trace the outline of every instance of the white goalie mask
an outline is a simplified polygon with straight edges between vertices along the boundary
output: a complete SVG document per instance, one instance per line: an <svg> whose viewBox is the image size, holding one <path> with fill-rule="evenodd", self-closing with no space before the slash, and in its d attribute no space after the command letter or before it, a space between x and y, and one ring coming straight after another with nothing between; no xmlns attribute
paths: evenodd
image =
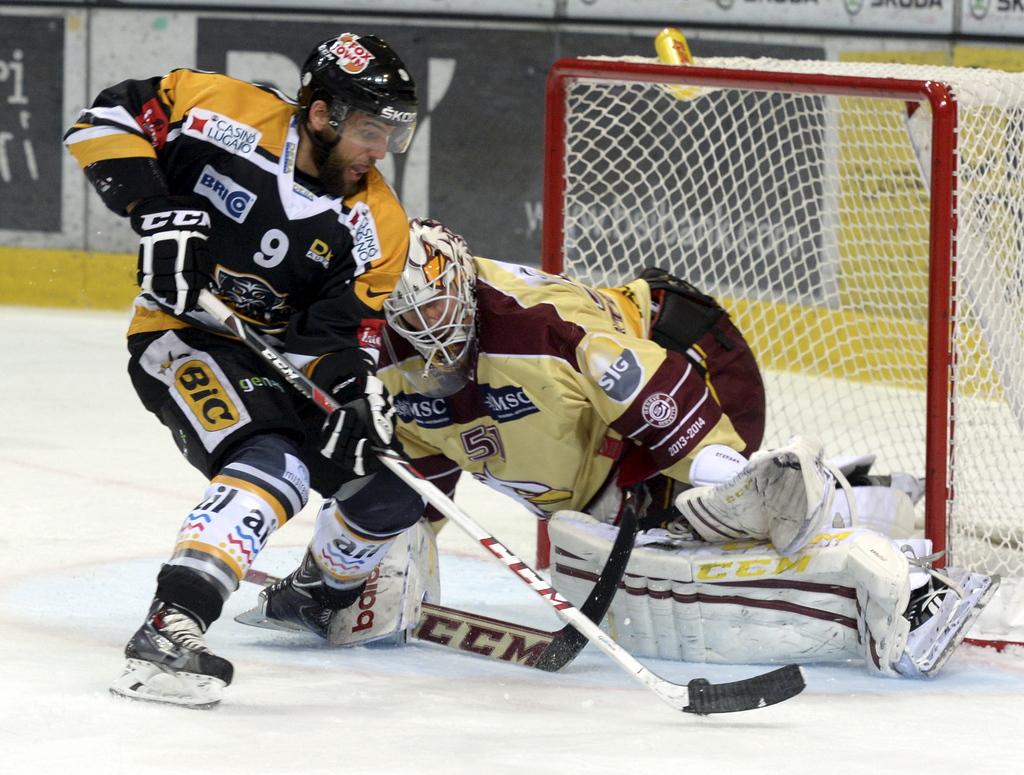
<svg viewBox="0 0 1024 775"><path fill-rule="evenodd" d="M437 397L454 394L468 382L473 366L476 302L475 294L476 266L465 240L438 222L426 219L415 219L410 222L410 245L405 267L393 292L384 303L385 316L391 328L409 342L424 359L424 366L415 373L403 368L406 378L418 392Z"/></svg>

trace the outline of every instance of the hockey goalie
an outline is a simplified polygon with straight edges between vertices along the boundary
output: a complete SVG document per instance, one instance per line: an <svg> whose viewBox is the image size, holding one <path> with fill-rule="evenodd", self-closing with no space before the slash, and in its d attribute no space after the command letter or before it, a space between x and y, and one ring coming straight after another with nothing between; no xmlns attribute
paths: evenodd
<svg viewBox="0 0 1024 775"><path fill-rule="evenodd" d="M766 398L756 362L741 333L713 298L662 270L650 269L622 287L596 288L530 268L474 256L461 237L438 222L415 220L410 224L410 253L394 293L386 301L377 375L394 399L398 436L414 467L450 496L460 475L470 475L550 521L555 548L553 587L579 605L605 566L620 519L633 518L625 493L643 491L645 528L606 621L616 640L637 655L720 662L797 662L863 659L870 670L883 675L933 676L956 647L997 586L999 580L957 568L934 571L927 541L910 539L922 483L907 474L872 478L870 457L830 461L813 437L797 436L778 448L762 449ZM414 565L413 585L405 585L402 560L383 565L375 597L437 591L431 564ZM336 614L330 628L334 642L348 643L359 614L352 607ZM393 611L415 610L416 596L390 605Z"/></svg>

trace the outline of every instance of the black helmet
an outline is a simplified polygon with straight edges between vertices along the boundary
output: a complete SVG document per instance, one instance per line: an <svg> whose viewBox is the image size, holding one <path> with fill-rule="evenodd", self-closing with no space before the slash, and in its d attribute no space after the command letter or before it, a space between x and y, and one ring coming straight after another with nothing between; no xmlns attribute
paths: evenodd
<svg viewBox="0 0 1024 775"><path fill-rule="evenodd" d="M415 85L405 65L392 49L378 37L345 32L338 36L321 42L309 55L301 70L301 85L297 101L305 112L316 99L324 100L330 107L330 124L337 130L352 111L367 113L396 128L389 139L389 151L404 152L410 143L417 119L417 102Z"/></svg>

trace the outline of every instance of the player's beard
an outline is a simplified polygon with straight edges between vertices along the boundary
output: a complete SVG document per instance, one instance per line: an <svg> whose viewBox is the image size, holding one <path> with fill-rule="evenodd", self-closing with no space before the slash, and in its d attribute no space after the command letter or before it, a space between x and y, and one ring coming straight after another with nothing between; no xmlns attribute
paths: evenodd
<svg viewBox="0 0 1024 775"><path fill-rule="evenodd" d="M349 161L332 152L336 146L327 147L326 145L318 144L314 147L314 160L317 166L319 181L329 195L346 198L359 192L365 184L366 175L356 180L352 181L345 178L346 172L349 168Z"/></svg>

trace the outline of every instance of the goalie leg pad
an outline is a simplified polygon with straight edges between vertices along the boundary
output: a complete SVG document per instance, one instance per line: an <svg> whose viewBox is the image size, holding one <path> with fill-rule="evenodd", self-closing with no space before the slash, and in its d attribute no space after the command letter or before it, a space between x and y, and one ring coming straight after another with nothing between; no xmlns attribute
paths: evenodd
<svg viewBox="0 0 1024 775"><path fill-rule="evenodd" d="M904 616L910 596L910 569L906 556L899 551L890 540L872 532L864 531L861 538L849 553L848 567L856 588L859 611L858 626L864 650L865 662L869 669L887 675L892 675L906 645L911 623Z"/></svg>
<svg viewBox="0 0 1024 775"><path fill-rule="evenodd" d="M680 541L661 531L651 531L639 537L626 571L625 586L614 598L605 626L616 639L637 656L726 663L775 662L825 662L865 659L870 672L892 674L905 646L909 622L904 616L910 591L910 566L905 556L887 539L869 530L852 528L818 533L804 551L794 557L781 556L765 543L747 542L715 545ZM552 518L549 529L554 549L552 584L575 604L585 598L606 557L615 529L576 512L559 512Z"/></svg>
<svg viewBox="0 0 1024 775"><path fill-rule="evenodd" d="M417 627L423 602L438 602L440 598L440 578L435 533L429 522L423 519L399 537L391 546L383 560L369 575L366 585L356 603L335 613L329 626L328 639L332 645L363 645L373 642L403 644L409 631Z"/></svg>

